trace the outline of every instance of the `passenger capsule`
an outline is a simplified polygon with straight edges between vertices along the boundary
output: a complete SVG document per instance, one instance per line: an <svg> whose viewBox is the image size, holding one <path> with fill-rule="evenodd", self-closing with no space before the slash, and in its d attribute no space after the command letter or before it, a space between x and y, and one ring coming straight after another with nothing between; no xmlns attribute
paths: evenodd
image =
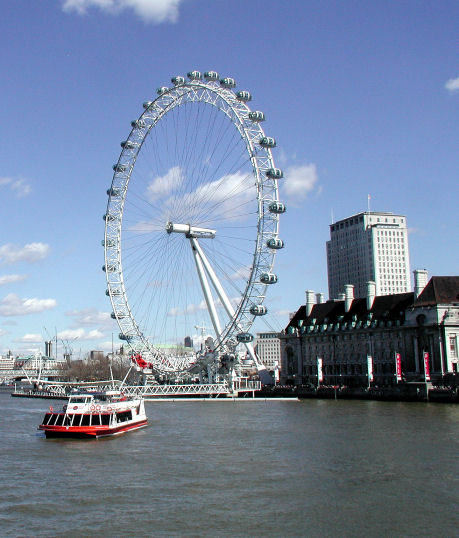
<svg viewBox="0 0 459 538"><path fill-rule="evenodd" d="M229 88L234 88L236 85L235 79L227 77L220 80L220 84L222 87Z"/></svg>
<svg viewBox="0 0 459 538"><path fill-rule="evenodd" d="M219 78L219 74L215 71L209 71L204 73L204 78L209 81L217 81Z"/></svg>
<svg viewBox="0 0 459 538"><path fill-rule="evenodd" d="M115 240L111 239L107 239L106 241L105 239L101 241L101 245L105 247L105 246L110 247L114 247L116 243Z"/></svg>
<svg viewBox="0 0 459 538"><path fill-rule="evenodd" d="M112 214L108 213L103 215L103 220L107 222L107 221L111 222L117 220L117 216L116 216Z"/></svg>
<svg viewBox="0 0 459 538"><path fill-rule="evenodd" d="M274 138L270 137L264 137L259 140L260 147L261 146L265 148L274 148L276 145L276 141Z"/></svg>
<svg viewBox="0 0 459 538"><path fill-rule="evenodd" d="M270 212L276 214L281 214L286 212L286 206L282 203L278 201L273 201L268 207Z"/></svg>
<svg viewBox="0 0 459 538"><path fill-rule="evenodd" d="M251 111L248 116L250 120L251 120L254 122L261 122L265 121L265 116L263 112L259 111Z"/></svg>
<svg viewBox="0 0 459 538"><path fill-rule="evenodd" d="M111 188L106 191L106 192L108 196L114 197L118 197L120 194L120 190L118 189Z"/></svg>
<svg viewBox="0 0 459 538"><path fill-rule="evenodd" d="M272 273L262 273L260 277L260 281L265 284L272 284L277 283L278 279L277 275L276 275Z"/></svg>
<svg viewBox="0 0 459 538"><path fill-rule="evenodd" d="M118 313L118 317L115 313L116 312L112 312L111 314L111 318L114 319L123 319L125 316L126 315L122 313Z"/></svg>
<svg viewBox="0 0 459 538"><path fill-rule="evenodd" d="M277 250L284 248L284 241L278 238L271 238L266 243L269 248Z"/></svg>
<svg viewBox="0 0 459 538"><path fill-rule="evenodd" d="M250 309L250 313L253 315L257 316L261 316L267 314L267 307L263 305L252 305L252 306Z"/></svg>
<svg viewBox="0 0 459 538"><path fill-rule="evenodd" d="M236 94L236 98L240 101L244 102L248 102L252 100L252 98L251 94L247 91L240 91Z"/></svg>
<svg viewBox="0 0 459 538"><path fill-rule="evenodd" d="M162 95L168 91L169 91L169 88L164 86L159 88L156 91L158 95Z"/></svg>
<svg viewBox="0 0 459 538"><path fill-rule="evenodd" d="M121 164L117 163L119 164L114 164L113 167L112 167L115 172L117 172L121 173L126 171L127 167L126 165Z"/></svg>
<svg viewBox="0 0 459 538"><path fill-rule="evenodd" d="M253 341L254 339L253 335L250 333L246 333L242 332L244 333L238 333L236 337L237 341L241 343L249 343Z"/></svg>
<svg viewBox="0 0 459 538"><path fill-rule="evenodd" d="M177 86L185 83L185 78L182 76L176 76L172 78L171 81L175 86Z"/></svg>
<svg viewBox="0 0 459 538"><path fill-rule="evenodd" d="M281 169L277 168L271 168L266 172L266 176L272 179L279 179L283 178L283 172Z"/></svg>
<svg viewBox="0 0 459 538"><path fill-rule="evenodd" d="M117 268L117 266L113 264L109 265L103 265L102 270L109 273L116 272Z"/></svg>
<svg viewBox="0 0 459 538"><path fill-rule="evenodd" d="M141 119L137 119L139 120L135 120L131 121L131 124L132 128L144 128L146 125L145 121Z"/></svg>
<svg viewBox="0 0 459 538"><path fill-rule="evenodd" d="M128 141L122 141L120 144L123 149L133 149L136 147L138 147L138 144L130 140L126 140Z"/></svg>
<svg viewBox="0 0 459 538"><path fill-rule="evenodd" d="M119 337L120 340L127 341L127 342L131 341L133 337L130 335L126 335L123 333L119 333L118 337Z"/></svg>
<svg viewBox="0 0 459 538"><path fill-rule="evenodd" d="M154 102L150 101L147 101L143 103L143 107L144 109L148 109L152 104Z"/></svg>
<svg viewBox="0 0 459 538"><path fill-rule="evenodd" d="M187 73L187 77L191 80L200 80L202 79L202 75L200 71L195 70Z"/></svg>
<svg viewBox="0 0 459 538"><path fill-rule="evenodd" d="M105 293L108 296L112 295L113 296L120 296L121 294L121 290L117 288L114 288L110 291L108 288Z"/></svg>

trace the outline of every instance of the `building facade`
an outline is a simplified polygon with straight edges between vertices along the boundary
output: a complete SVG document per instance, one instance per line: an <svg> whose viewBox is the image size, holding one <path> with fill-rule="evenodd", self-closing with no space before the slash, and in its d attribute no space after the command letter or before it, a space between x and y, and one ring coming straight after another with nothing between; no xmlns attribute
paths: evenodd
<svg viewBox="0 0 459 538"><path fill-rule="evenodd" d="M411 290L410 279L408 236L405 216L389 213L363 212L337 222L330 225L330 240L326 242L329 297L331 299L338 298L346 284L354 284L356 297L363 297L366 292L366 283L373 280L376 284L376 295L385 295L408 292Z"/></svg>
<svg viewBox="0 0 459 538"><path fill-rule="evenodd" d="M268 371L274 372L277 361L277 366L280 367L281 354L280 349L280 341L278 332L263 332L261 333L257 333L255 344L255 349L257 356L261 361Z"/></svg>
<svg viewBox="0 0 459 538"><path fill-rule="evenodd" d="M425 358L427 353L429 375L433 383L446 383L449 376L455 376L459 371L458 345L459 333L459 276L445 277L432 277L423 290L418 281L414 291L390 295L376 295L374 282L369 282L366 297L354 298L352 293L353 287L347 286L345 300L332 300L322 303L313 303L309 294L305 305L301 306L281 335L281 361L282 367L281 382L293 384L318 384L320 375L318 359L321 359L323 383L330 385L363 386L370 384L368 364L370 356L372 367L372 383L380 386L396 384L396 354L400 356L403 381L425 381Z"/></svg>

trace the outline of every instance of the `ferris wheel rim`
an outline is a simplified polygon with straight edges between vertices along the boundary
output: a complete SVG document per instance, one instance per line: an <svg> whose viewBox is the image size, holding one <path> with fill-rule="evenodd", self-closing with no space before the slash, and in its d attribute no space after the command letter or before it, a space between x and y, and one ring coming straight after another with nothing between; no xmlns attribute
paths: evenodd
<svg viewBox="0 0 459 538"><path fill-rule="evenodd" d="M253 323L255 316L249 312L250 304L263 305L268 283L258 281L262 270L271 275L276 250L266 247L266 236L278 238L278 215L266 212L267 203L278 199L278 187L276 178L268 177L267 170L275 169L270 146L261 146L260 141L266 138L263 130L258 121L247 121L251 110L244 101L238 100L236 94L231 90L211 81L189 80L163 91L155 100L144 104L145 111L132 123L132 130L126 140L114 169L113 179L108 194L107 210L105 216L105 228L104 243L107 289L113 308L113 315L131 349L140 351L147 350L153 358L155 370L159 371L174 372L188 369L188 364L168 363L164 353L145 337L130 306L124 283L121 241L123 230L123 216L124 206L133 170L144 143L151 131L166 114L186 103L196 102L214 106L226 115L240 134L252 162L258 207L257 216L257 230L251 270L245 289L234 315L225 326L222 341L233 338L236 331L248 331ZM265 225L269 221L270 226Z"/></svg>

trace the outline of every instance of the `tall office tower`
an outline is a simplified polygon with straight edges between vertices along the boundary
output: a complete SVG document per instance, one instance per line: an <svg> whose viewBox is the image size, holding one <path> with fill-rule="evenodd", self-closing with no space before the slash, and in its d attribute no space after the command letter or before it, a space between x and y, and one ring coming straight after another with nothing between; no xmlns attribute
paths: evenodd
<svg viewBox="0 0 459 538"><path fill-rule="evenodd" d="M405 216L390 213L368 212L363 212L337 222L330 225L330 239L327 243L327 260L329 295L330 299L338 298L344 291L344 285L349 284L354 285L354 297L365 297L367 292L367 281L374 281L376 285L376 295L386 295L411 291L410 278L408 236Z"/></svg>

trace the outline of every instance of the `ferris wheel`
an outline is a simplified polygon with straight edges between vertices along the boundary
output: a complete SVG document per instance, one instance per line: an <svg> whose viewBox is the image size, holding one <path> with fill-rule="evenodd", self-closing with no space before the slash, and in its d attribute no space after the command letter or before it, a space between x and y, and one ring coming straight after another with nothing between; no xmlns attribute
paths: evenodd
<svg viewBox="0 0 459 538"><path fill-rule="evenodd" d="M186 78L179 76L172 78L170 87L158 88L156 100L144 102L142 114L132 122L129 136L121 144L122 149L114 170L105 216L104 250L107 291L113 308L112 317L119 324L120 336L154 373L167 374L198 370L211 361L218 363L242 347L259 368L263 368L252 349L253 335L250 331L255 319L268 313L265 303L266 289L278 282L273 267L276 252L285 245L279 237L279 217L287 209L279 199L278 182L284 173L274 165L272 150L276 145L275 139L265 134L260 124L265 120L264 112L248 108L252 97L248 91L236 91L234 78L221 78L216 71L191 71Z"/></svg>

